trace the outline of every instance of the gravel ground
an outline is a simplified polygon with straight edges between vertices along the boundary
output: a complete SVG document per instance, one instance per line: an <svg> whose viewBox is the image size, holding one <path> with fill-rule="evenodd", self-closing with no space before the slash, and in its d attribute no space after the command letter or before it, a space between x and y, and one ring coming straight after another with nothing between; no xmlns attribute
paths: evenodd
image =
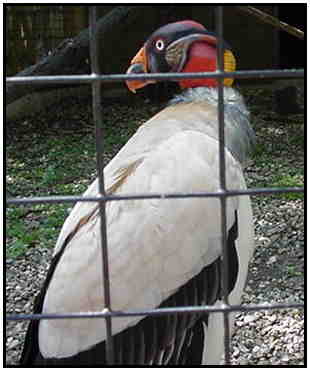
<svg viewBox="0 0 310 371"><path fill-rule="evenodd" d="M303 302L304 296L303 254L304 250L303 236L304 232L303 207L303 200L299 199L256 197L252 198L255 220L256 242L256 250L250 268L248 284L243 297L243 303L298 303ZM233 365L304 365L304 326L303 311L299 309L288 309L254 312L238 313L236 319L236 329L231 344L231 361ZM40 288L50 262L52 251L46 248L38 249L34 248L29 249L25 255L17 259L7 259L6 272L6 313L30 313L34 297ZM291 168L303 166L303 149L293 146L271 156L270 161L265 167L263 162L258 164L252 162L246 172L247 182L250 187L269 179L272 174L272 166L278 167L283 165L283 172L287 170L287 162ZM6 328L6 347L7 365L17 365L24 338L27 322L23 321L18 322L8 321ZM271 129L270 116L256 113L254 117L254 124L258 137L258 141L263 141L269 145L274 146L274 135L266 135L266 128ZM278 116L277 120L286 120ZM302 122L302 115L298 117Z"/></svg>

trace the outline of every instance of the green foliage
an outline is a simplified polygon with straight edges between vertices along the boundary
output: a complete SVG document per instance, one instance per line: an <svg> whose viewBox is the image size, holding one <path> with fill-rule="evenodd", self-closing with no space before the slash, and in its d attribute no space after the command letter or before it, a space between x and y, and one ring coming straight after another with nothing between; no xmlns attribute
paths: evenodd
<svg viewBox="0 0 310 371"><path fill-rule="evenodd" d="M286 268L287 270L288 276L291 277L302 276L303 273L299 271L298 270L296 266L297 265L292 264L288 264Z"/></svg>
<svg viewBox="0 0 310 371"><path fill-rule="evenodd" d="M255 89L249 88L243 92L246 98L250 102L249 106L252 117L252 121L257 137L257 143L252 156L253 161L255 168L264 168L264 173L269 175L263 177L259 176L255 177L255 181L252 182L251 187L303 187L304 169L304 118L303 114L280 116L273 111L273 95L272 90L259 88ZM280 198L284 200L290 200L303 199L303 193L291 192L266 196L272 198Z"/></svg>
<svg viewBox="0 0 310 371"><path fill-rule="evenodd" d="M281 175L283 174L277 174L273 179L271 185L273 187L303 187L303 182L302 178L300 174L292 174L294 175L287 174ZM304 198L304 194L303 193L295 192L288 192L290 193L285 193L280 196L282 198L289 200L303 199Z"/></svg>

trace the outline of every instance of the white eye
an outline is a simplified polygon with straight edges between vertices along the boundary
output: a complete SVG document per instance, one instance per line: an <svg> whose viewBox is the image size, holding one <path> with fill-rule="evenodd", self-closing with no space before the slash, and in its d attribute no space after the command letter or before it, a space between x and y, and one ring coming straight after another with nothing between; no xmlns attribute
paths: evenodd
<svg viewBox="0 0 310 371"><path fill-rule="evenodd" d="M158 39L155 44L155 48L156 46L157 50L162 51L164 49L165 45L163 40L162 39Z"/></svg>

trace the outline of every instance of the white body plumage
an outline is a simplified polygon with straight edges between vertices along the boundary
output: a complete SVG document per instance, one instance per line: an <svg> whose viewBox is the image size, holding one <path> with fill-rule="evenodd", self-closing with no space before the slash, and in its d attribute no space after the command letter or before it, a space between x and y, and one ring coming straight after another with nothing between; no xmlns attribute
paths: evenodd
<svg viewBox="0 0 310 371"><path fill-rule="evenodd" d="M211 264L221 253L220 201L215 198L190 198L186 199L165 199L114 201L107 203L107 228L112 308L116 310L129 310L154 308L207 265ZM145 123L105 168L105 181L107 193L121 194L183 192L213 192L219 190L219 151L216 101L207 98L214 89L206 89L205 100L184 99L179 103L171 105ZM103 309L103 289L98 205L94 203L76 203L60 234L55 250L57 255L70 233L71 237L55 270L44 300L43 311L49 313L99 311ZM60 320L41 320L39 326L39 346L43 357L68 357L87 349L106 338L105 320L101 319L64 319ZM236 244L239 260L238 281L229 296L230 303L235 304L239 303L246 279L249 260L253 252L253 236L252 213L249 196L227 198L227 229L232 227L237 209L240 228ZM246 189L241 162L245 159L251 134L243 122L238 129L234 112L228 109L226 113L226 180L228 189ZM204 355L204 364L218 364L223 353L222 314L211 314L205 336L206 349ZM241 97L232 88L225 88L225 103L246 114ZM113 335L137 323L141 318L126 317L113 319ZM89 196L98 194L96 180L84 194Z"/></svg>

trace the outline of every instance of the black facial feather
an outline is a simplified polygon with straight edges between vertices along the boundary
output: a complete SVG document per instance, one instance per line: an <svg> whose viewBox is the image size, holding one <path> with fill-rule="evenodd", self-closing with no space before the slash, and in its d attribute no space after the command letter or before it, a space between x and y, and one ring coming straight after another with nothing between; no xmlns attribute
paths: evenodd
<svg viewBox="0 0 310 371"><path fill-rule="evenodd" d="M165 53L168 46L173 42L184 37L188 36L192 34L204 34L214 36L216 39L216 33L208 31L200 27L196 27L188 23L178 22L176 23L172 23L164 26L155 31L150 37L145 44L146 52L148 59L148 64L149 72L153 73L160 72L171 72L171 66L169 66L165 57ZM224 49L231 49L231 48L224 40Z"/></svg>

